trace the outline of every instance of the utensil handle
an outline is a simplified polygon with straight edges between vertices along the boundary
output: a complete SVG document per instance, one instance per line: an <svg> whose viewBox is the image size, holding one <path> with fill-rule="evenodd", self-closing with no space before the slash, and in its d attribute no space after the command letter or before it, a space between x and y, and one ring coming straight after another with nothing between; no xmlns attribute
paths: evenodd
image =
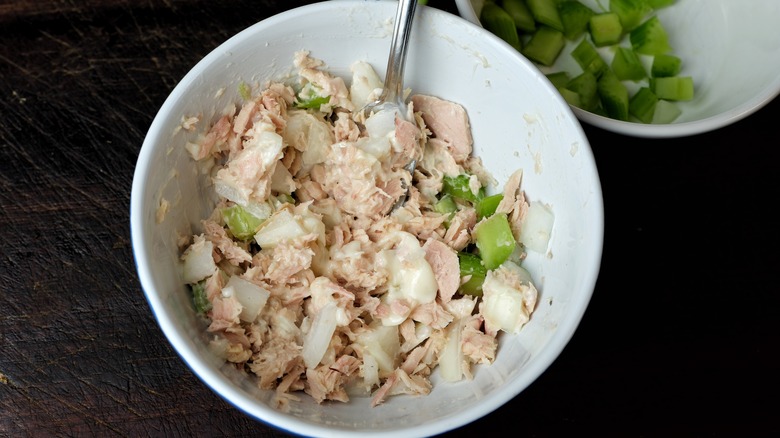
<svg viewBox="0 0 780 438"><path fill-rule="evenodd" d="M406 52L412 27L413 20L417 4L417 0L399 0L394 26L393 36L388 61L385 78L385 88L383 93L382 100L389 101L397 101L402 94L404 68L405 66Z"/></svg>

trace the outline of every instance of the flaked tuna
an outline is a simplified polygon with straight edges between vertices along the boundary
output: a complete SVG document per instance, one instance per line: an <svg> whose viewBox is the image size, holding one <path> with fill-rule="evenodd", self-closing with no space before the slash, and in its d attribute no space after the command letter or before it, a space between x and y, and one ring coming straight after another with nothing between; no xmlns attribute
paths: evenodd
<svg viewBox="0 0 780 438"><path fill-rule="evenodd" d="M461 272L459 253L472 251L478 199L496 181L472 153L472 137L467 113L461 105L432 96L412 95L409 107L414 121L390 117L367 118L352 112L373 97L382 84L369 64L355 62L351 86L328 72L325 64L303 51L296 54L297 83L270 82L204 127L199 116L183 117L181 128L194 137L198 128L206 132L185 146L192 158L212 166L212 187L219 199L212 214L201 221L196 234L182 238L182 280L200 295L210 348L216 355L254 375L259 388L275 390L274 404L284 410L304 394L319 403L349 401L351 393L364 393L376 407L397 394L427 395L432 390L431 375L437 368L446 382L470 378L476 364L490 365L496 358L499 331L517 332L530 320L538 295L526 271L510 260L485 275L482 297L462 293L461 286L472 277ZM506 184L497 211L507 215L516 236L529 206L520 187L522 172L516 172ZM444 197L444 180L466 174L468 200L453 197L445 210L438 204ZM403 167L412 159L417 163L413 173ZM408 196L400 208L392 209L401 196Z"/></svg>

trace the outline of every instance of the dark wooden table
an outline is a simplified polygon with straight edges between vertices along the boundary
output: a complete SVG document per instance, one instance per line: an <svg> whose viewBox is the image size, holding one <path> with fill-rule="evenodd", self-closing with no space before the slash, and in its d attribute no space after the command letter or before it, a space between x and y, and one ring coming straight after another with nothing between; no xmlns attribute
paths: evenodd
<svg viewBox="0 0 780 438"><path fill-rule="evenodd" d="M163 100L194 63L233 34L268 16L311 1L101 0L0 0L0 437L80 436L286 436L283 432L254 421L212 393L178 358L154 321L137 280L129 238L129 198L135 162L146 131ZM497 411L453 433L495 433L503 428L525 436L592 435L609 436L756 436L777 433L778 353L779 216L780 98L746 119L706 135L664 140L630 138L585 125L599 167L605 203L606 231L601 273L593 299L578 331L559 359L523 393ZM432 0L431 5L456 13L452 0Z"/></svg>

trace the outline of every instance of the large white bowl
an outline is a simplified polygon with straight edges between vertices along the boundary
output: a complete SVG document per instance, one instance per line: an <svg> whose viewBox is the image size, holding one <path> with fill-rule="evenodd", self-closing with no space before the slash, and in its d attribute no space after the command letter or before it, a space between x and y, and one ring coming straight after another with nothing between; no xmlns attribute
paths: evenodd
<svg viewBox="0 0 780 438"><path fill-rule="evenodd" d="M615 120L574 107L574 112L580 120L595 126L621 134L652 138L682 137L712 131L734 123L752 114L774 99L780 92L780 33L777 28L780 18L780 0L679 0L673 5L659 10L657 14L668 34L674 53L684 61L681 75L692 75L695 85L695 96L692 101L678 103L683 113L672 124L645 124ZM569 42L553 68L539 67L544 72L561 70L576 74L583 71L568 55L577 43ZM459 14L469 21L479 25L478 12L485 0L455 0ZM601 11L599 4L608 7L609 1L581 0L596 11ZM607 61L611 60L609 51L605 49L600 51Z"/></svg>
<svg viewBox="0 0 780 438"><path fill-rule="evenodd" d="M177 129L184 115L202 114L208 122L230 102L239 102L238 83L283 77L293 72L293 53L304 48L327 63L330 70L349 79L349 65L360 58L371 62L380 75L384 74L396 2L327 1L297 8L259 22L225 42L193 67L172 92L153 120L138 157L131 195L131 235L138 274L145 296L164 334L192 371L219 395L252 417L295 434L318 436L428 436L448 431L480 418L518 395L556 359L572 336L590 300L600 265L604 225L601 187L590 146L574 114L538 70L502 41L458 16L428 7L418 8L407 64L405 84L416 92L431 94L463 104L471 117L476 152L501 183L517 168L525 169L523 185L530 199L549 203L556 217L548 255L531 255L526 264L540 289L540 301L531 321L517 336L502 335L495 364L477 367L473 380L454 384L440 383L435 374L432 394L423 397L397 396L372 409L368 398L354 398L348 403L316 403L306 395L286 413L270 407L271 391L258 390L253 380L208 353L203 324L195 315L188 292L180 276L177 236L198 228L200 222L215 206L205 187L207 176L199 173L184 147L193 134ZM170 203L170 210L162 223L155 220L162 198Z"/></svg>

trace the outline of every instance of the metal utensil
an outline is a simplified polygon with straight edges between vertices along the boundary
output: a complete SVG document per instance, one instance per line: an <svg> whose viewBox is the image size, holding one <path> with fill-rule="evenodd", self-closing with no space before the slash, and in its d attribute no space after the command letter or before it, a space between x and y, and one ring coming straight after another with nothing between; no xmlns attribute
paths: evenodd
<svg viewBox="0 0 780 438"><path fill-rule="evenodd" d="M413 20L418 0L399 0L395 20L390 51L388 59L383 89L378 99L365 105L361 110L367 119L371 114L381 111L395 111L398 117L408 120L407 106L403 98L403 79L407 48L411 32ZM393 206L391 212L402 206L408 198L411 184L403 181L406 191ZM413 175L417 160L413 159L403 168Z"/></svg>

